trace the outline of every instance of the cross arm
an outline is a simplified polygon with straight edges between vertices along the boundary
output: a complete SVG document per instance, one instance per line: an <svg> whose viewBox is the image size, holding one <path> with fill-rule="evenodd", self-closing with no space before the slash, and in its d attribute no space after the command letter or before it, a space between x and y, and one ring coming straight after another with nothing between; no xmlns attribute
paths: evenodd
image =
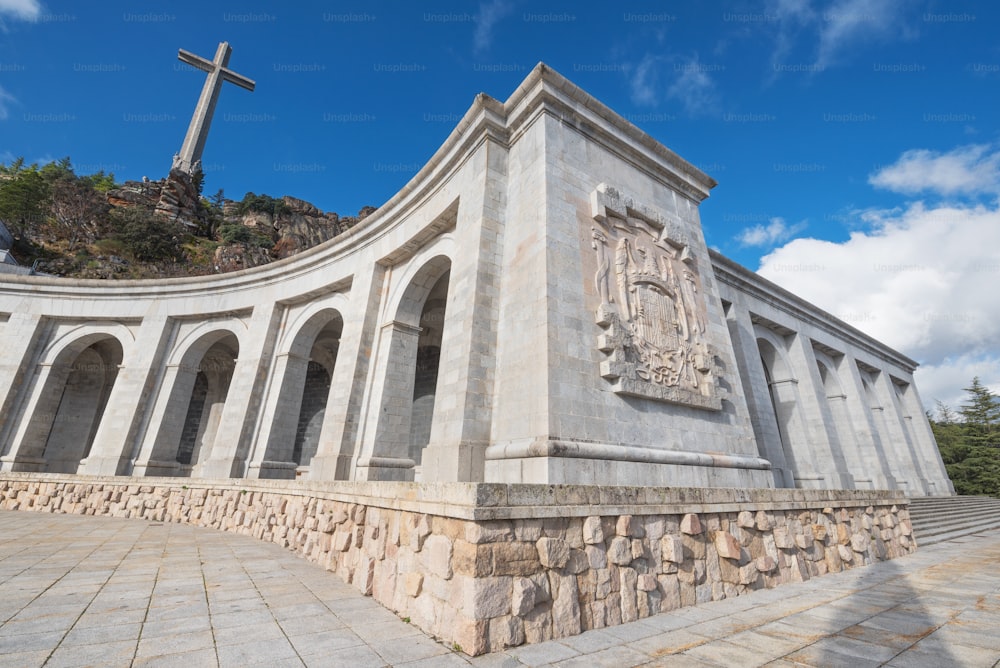
<svg viewBox="0 0 1000 668"><path fill-rule="evenodd" d="M203 71L210 72L215 68L215 64L212 62L183 49L179 49L178 55L178 59Z"/></svg>
<svg viewBox="0 0 1000 668"><path fill-rule="evenodd" d="M255 81L238 74L227 68L221 68L222 75L225 80L252 92L255 88Z"/></svg>

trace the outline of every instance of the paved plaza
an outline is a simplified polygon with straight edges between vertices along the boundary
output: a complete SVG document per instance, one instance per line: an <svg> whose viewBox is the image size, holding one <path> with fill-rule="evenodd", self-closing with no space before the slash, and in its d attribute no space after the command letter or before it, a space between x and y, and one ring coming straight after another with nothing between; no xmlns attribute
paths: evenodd
<svg viewBox="0 0 1000 668"><path fill-rule="evenodd" d="M794 666L998 666L1000 656L1000 530L926 547L907 557L747 596L686 608L629 624L471 659L421 632L329 573L275 545L209 529L144 521L0 511L0 666L248 666L474 666L489 668L528 666Z"/></svg>

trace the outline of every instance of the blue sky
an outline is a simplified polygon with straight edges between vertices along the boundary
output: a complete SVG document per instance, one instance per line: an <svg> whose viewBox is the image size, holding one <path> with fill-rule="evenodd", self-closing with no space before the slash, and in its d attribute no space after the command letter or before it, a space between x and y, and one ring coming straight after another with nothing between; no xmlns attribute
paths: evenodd
<svg viewBox="0 0 1000 668"><path fill-rule="evenodd" d="M220 189L236 200L248 191L303 198L328 211L351 215L366 204L378 206L398 191L442 143L480 90L503 101L538 61L544 61L720 182L701 210L708 244L922 362L918 378L925 405L937 398L956 406L973 374L1000 392L1000 139L997 120L1000 78L1000 11L991 2L862 0L768 0L764 2L514 2L353 3L59 2L52 0L0 0L0 162L22 155L31 163L70 155L80 174L105 169L121 179L162 178L183 137L205 77L177 60L178 47L210 59L222 39L234 47L230 68L257 81L253 94L228 84L223 91L205 151L206 195Z"/></svg>

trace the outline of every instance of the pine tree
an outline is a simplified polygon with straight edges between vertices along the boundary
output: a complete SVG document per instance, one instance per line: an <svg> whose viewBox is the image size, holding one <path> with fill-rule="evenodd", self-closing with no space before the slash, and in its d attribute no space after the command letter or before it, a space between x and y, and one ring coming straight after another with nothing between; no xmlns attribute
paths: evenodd
<svg viewBox="0 0 1000 668"><path fill-rule="evenodd" d="M964 417L964 430L967 445L991 445L1000 444L998 433L1000 429L1000 402L994 394L986 387L981 384L978 377L974 377L971 387L964 388L969 394L967 402L963 404L959 412Z"/></svg>
<svg viewBox="0 0 1000 668"><path fill-rule="evenodd" d="M950 407L939 400L936 400L936 406L937 420L928 410L928 417L934 436L944 456L946 449L962 445L964 440L963 425L958 422L956 414Z"/></svg>
<svg viewBox="0 0 1000 668"><path fill-rule="evenodd" d="M34 165L26 169L22 167L24 159L18 159L8 168L4 168L6 178L0 181L0 217L17 239L23 237L32 225L42 221L49 207L49 184Z"/></svg>

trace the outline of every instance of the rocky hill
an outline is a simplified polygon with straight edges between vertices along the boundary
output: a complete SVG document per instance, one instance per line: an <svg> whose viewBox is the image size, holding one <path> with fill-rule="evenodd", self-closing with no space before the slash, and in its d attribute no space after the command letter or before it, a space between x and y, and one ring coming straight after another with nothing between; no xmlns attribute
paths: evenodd
<svg viewBox="0 0 1000 668"><path fill-rule="evenodd" d="M174 174L165 179L114 183L113 176L104 182L105 188L94 188L94 177L76 177L66 159L59 167L8 169L0 175L0 215L3 211L3 189L20 180L38 182L36 214L8 227L16 230L13 254L22 265L34 265L37 272L66 277L119 279L184 276L231 272L268 263L295 254L338 236L375 210L366 206L355 216L341 216L333 212L324 212L306 201L288 196L277 198L249 193L240 201L226 199L220 191L208 200L197 195L197 184L178 182Z"/></svg>

